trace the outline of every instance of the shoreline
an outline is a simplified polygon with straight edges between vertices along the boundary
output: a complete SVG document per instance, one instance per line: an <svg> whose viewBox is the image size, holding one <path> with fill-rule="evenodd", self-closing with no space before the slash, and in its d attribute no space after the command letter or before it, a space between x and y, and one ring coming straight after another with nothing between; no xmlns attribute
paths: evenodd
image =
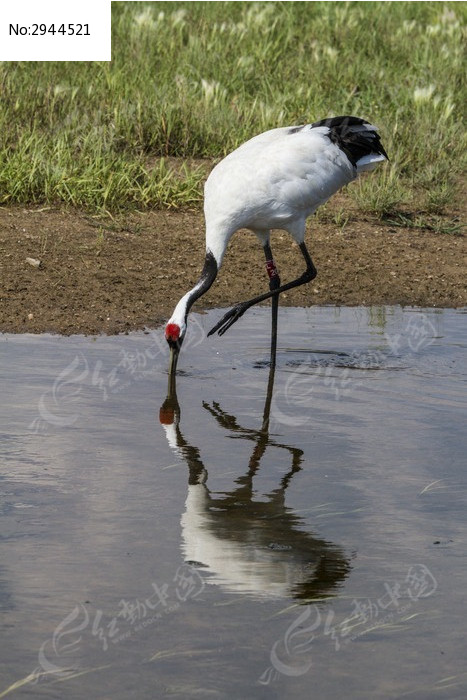
<svg viewBox="0 0 467 700"><path fill-rule="evenodd" d="M37 208L9 207L0 209L0 333L114 334L157 327L170 316L179 298L196 283L204 261L204 221L201 211L161 211L135 212L114 218L97 216L74 210L49 207ZM407 228L371 218L350 209L344 225L336 225L332 212L309 219L306 242L318 270L318 277L311 283L281 295L281 305L303 307L318 305L345 306L377 306L394 305L423 308L461 308L467 305L467 290L465 281L466 237L424 229ZM193 311L218 307L227 308L242 300L269 289L261 248L252 232L241 231L233 236L217 279L207 294L194 305ZM270 244L283 282L301 275L303 263L299 250L286 232L273 231ZM27 257L41 262L37 268L25 261Z"/></svg>

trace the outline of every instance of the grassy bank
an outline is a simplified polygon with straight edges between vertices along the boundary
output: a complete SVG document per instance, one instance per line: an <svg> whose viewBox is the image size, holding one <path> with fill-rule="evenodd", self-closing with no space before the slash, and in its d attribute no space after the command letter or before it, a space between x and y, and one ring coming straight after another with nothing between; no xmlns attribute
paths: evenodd
<svg viewBox="0 0 467 700"><path fill-rule="evenodd" d="M392 162L370 178L348 188L358 207L381 214L415 201L418 209L438 214L455 200L466 145L462 110L466 101L462 51L465 40L465 3L293 3L202 3L117 2L112 4L112 63L0 63L1 102L0 107L0 204L65 202L95 210L193 205L201 201L205 167L198 165L173 166L173 159L218 158L255 133L276 126L303 123L334 114L352 113L372 120L379 126Z"/></svg>

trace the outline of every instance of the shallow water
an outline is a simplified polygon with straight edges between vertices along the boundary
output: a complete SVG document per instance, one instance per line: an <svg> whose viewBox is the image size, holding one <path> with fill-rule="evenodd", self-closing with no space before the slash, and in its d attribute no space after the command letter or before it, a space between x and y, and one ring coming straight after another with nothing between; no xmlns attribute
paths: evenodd
<svg viewBox="0 0 467 700"><path fill-rule="evenodd" d="M222 312L194 316L179 363L178 403L165 404L167 352L161 331L114 337L1 336L0 340L2 472L0 479L0 592L1 626L0 696L42 698L336 698L466 698L467 690L465 658L467 481L465 466L466 315L464 311L387 309L346 308L281 309L279 345L273 395L267 396L269 309L251 310L223 338L204 336Z"/></svg>

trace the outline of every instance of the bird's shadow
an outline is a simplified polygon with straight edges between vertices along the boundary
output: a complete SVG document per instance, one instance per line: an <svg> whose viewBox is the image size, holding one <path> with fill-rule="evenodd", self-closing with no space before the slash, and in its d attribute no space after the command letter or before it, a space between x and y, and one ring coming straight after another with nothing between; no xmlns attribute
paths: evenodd
<svg viewBox="0 0 467 700"><path fill-rule="evenodd" d="M275 367L272 363L269 375L261 426L257 428L242 427L234 415L223 410L218 402L202 402L203 407L221 429L230 437L251 442L252 450L245 472L235 480L231 490L220 492L211 491L208 486L208 471L201 457L200 449L186 441L180 427L181 409L178 401L174 375L169 381L168 395L160 410L160 422L164 426L170 446L188 466L188 492L184 512L181 518L182 536L181 547L185 561L199 567L207 582L217 584L229 591L254 595L291 597L304 602L333 595L349 574L350 563L342 548L310 533L303 517L296 514L285 502L285 494L293 478L303 467L304 454L301 449L285 443L270 435L269 420L274 383ZM276 488L259 498L254 488L254 481L266 451L280 451L288 456L289 468L280 479Z"/></svg>

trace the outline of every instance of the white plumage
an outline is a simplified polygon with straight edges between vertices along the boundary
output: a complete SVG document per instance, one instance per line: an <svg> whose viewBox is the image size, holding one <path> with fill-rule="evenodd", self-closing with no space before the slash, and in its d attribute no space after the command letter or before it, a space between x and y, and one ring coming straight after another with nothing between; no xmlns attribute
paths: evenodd
<svg viewBox="0 0 467 700"><path fill-rule="evenodd" d="M356 177L355 169L342 151L328 139L326 127L314 129L308 126L290 135L291 127L271 130L253 138L231 153L214 168L205 184L206 247L213 252L216 262L220 265L230 236L240 228L247 228L259 234L262 242L271 229L286 229L299 244L304 240L306 219L335 192Z"/></svg>
<svg viewBox="0 0 467 700"><path fill-rule="evenodd" d="M205 184L206 258L204 269L198 282L178 303L166 327L166 338L173 350L178 354L186 329L187 316L193 302L207 291L215 279L231 236L240 228L250 229L257 235L265 251L271 291L233 308L212 331L224 332L252 305L269 297L276 299L281 292L309 281L317 274L304 243L306 220L312 214L338 190L356 178L361 172L372 169L388 158L375 127L358 117L336 117L303 126L277 128L263 133L249 140L227 156L214 168ZM288 232L299 245L307 265L306 273L296 280L281 287L269 245L270 229L282 229Z"/></svg>

